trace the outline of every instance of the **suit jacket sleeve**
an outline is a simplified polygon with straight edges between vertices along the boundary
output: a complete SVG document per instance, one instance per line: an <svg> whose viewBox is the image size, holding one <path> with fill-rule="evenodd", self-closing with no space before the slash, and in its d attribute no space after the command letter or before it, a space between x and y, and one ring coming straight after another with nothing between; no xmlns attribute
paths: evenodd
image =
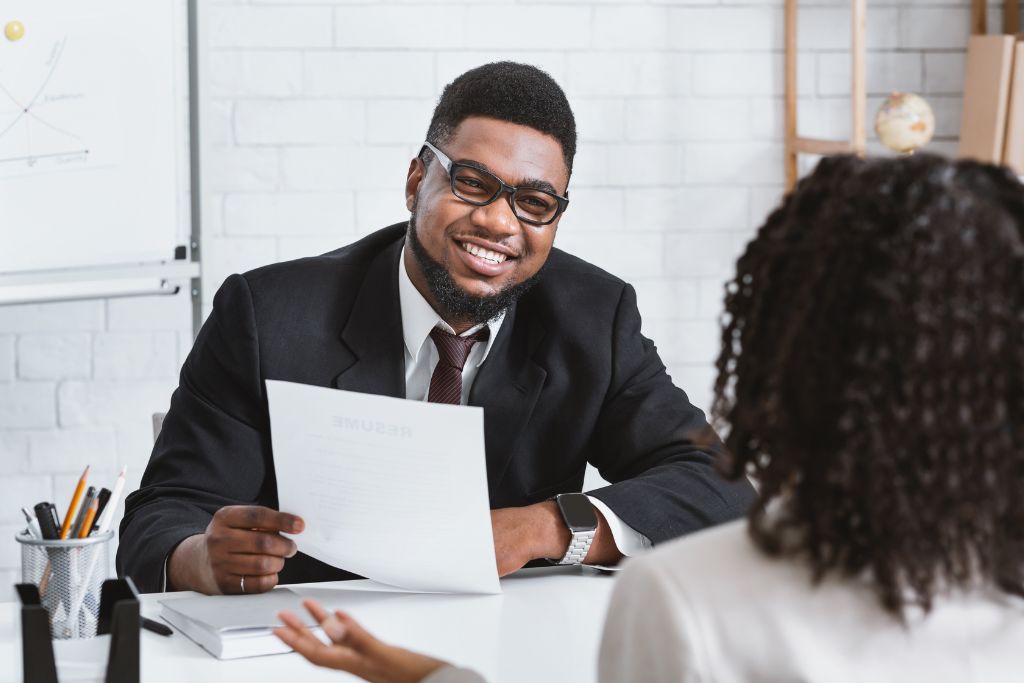
<svg viewBox="0 0 1024 683"><path fill-rule="evenodd" d="M214 299L213 311L202 328L180 374L180 380L138 491L127 496L117 558L118 574L131 576L143 592L160 591L164 562L176 545L187 537L204 531L215 511L224 505L243 504L276 505L266 416L253 305L247 280L234 274L226 280Z"/></svg>
<svg viewBox="0 0 1024 683"><path fill-rule="evenodd" d="M727 482L716 470L716 462L726 453L723 445L707 422L702 411L691 404L685 393L674 385L651 340L640 334L641 320L633 287L625 284L613 327L611 380L588 452L590 461L612 485L588 493L604 502L628 525L657 543L743 516L755 497L749 481Z"/></svg>

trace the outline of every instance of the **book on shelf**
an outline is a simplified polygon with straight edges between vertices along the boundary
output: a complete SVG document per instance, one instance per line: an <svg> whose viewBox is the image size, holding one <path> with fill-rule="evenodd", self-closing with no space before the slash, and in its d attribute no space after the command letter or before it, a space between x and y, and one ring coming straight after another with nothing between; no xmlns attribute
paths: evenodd
<svg viewBox="0 0 1024 683"><path fill-rule="evenodd" d="M1019 176L1024 176L1024 39L1018 39L1014 47L1013 57L1012 76L1008 98L1008 107L1006 131L1003 154L1003 163L1010 168Z"/></svg>
<svg viewBox="0 0 1024 683"><path fill-rule="evenodd" d="M959 156L992 163L1002 163L1007 130L1008 107L1011 85L1016 37L1011 35L971 35L968 44L962 114Z"/></svg>

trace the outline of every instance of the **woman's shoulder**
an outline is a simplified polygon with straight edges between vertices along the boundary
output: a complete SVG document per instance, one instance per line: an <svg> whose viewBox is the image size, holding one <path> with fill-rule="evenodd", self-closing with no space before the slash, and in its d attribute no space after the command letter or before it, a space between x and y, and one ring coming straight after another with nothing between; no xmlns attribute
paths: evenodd
<svg viewBox="0 0 1024 683"><path fill-rule="evenodd" d="M744 519L708 528L657 546L650 552L627 561L624 575L630 572L673 575L686 574L690 570L697 571L701 574L714 573L720 568L728 574L730 568L735 568L737 572L748 573L753 565L771 561L753 544L748 531L748 522ZM722 580L729 581L730 577L722 575Z"/></svg>
<svg viewBox="0 0 1024 683"><path fill-rule="evenodd" d="M813 577L807 565L792 558L774 558L765 553L751 540L746 519L709 528L661 545L644 555L629 560L619 580L621 584L618 589L627 593L656 593L665 604L680 609L685 603L694 614L719 613L723 606L757 603L764 605L786 602L790 604L806 599L813 585Z"/></svg>

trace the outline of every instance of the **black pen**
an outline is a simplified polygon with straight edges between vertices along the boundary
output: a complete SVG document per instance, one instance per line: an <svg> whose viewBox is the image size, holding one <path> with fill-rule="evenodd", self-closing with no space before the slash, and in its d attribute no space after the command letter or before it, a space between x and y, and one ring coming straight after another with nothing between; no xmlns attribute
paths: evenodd
<svg viewBox="0 0 1024 683"><path fill-rule="evenodd" d="M60 523L57 517L54 506L48 502L44 502L36 505L34 508L43 538L47 540L55 540L60 538Z"/></svg>
<svg viewBox="0 0 1024 683"><path fill-rule="evenodd" d="M161 623L143 616L141 619L141 626L150 631L163 636L171 636L173 633L172 629Z"/></svg>
<svg viewBox="0 0 1024 683"><path fill-rule="evenodd" d="M101 488L98 494L98 499L99 505L96 513L95 520L90 533L99 529L99 521L104 510L112 494L110 490L106 488Z"/></svg>

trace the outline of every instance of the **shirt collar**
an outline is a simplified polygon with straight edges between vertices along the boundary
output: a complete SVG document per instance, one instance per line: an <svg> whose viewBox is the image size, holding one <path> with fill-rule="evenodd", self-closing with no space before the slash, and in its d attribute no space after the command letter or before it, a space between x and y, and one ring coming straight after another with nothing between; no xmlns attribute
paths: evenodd
<svg viewBox="0 0 1024 683"><path fill-rule="evenodd" d="M438 327L454 335L454 329L444 321L416 288L409 277L405 263L405 250L403 246L398 267L398 287L405 348L413 363L419 363L419 355L433 328ZM485 361L496 338L505 316L505 311L501 311L497 316L486 323L478 324L460 335L464 337L475 333L486 325L489 329L489 336L482 356L477 363L477 368Z"/></svg>

